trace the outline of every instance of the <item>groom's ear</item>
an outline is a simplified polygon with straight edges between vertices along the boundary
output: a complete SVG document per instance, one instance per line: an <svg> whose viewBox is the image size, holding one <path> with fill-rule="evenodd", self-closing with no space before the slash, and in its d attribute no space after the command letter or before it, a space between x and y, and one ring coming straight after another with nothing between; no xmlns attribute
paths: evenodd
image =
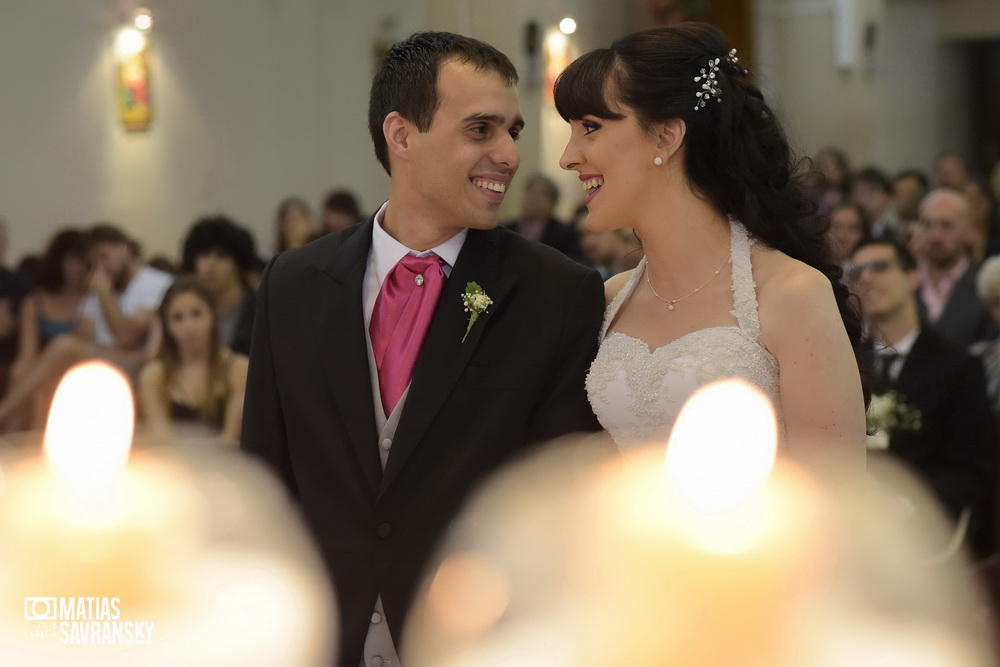
<svg viewBox="0 0 1000 667"><path fill-rule="evenodd" d="M410 134L414 129L411 123L396 111L392 111L385 118L383 122L383 134L387 144L387 148L389 153L403 159L406 159L406 155L410 147Z"/></svg>
<svg viewBox="0 0 1000 667"><path fill-rule="evenodd" d="M662 150L668 160L678 152L683 144L686 133L686 125L683 119L678 118L662 122L656 124L655 129L658 150Z"/></svg>

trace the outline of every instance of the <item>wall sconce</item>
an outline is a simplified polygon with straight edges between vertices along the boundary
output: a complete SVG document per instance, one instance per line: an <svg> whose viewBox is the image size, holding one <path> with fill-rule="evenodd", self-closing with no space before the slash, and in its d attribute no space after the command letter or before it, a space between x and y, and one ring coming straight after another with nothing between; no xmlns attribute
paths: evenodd
<svg viewBox="0 0 1000 667"><path fill-rule="evenodd" d="M138 9L130 15L127 22L119 30L115 40L116 90L118 114L127 132L145 131L149 129L152 118L152 108L150 90L150 70L148 57L149 35L153 24L151 12L147 9Z"/></svg>
<svg viewBox="0 0 1000 667"><path fill-rule="evenodd" d="M545 62L545 99L549 104L553 104L553 91L555 82L560 73L568 66L571 60L570 53L571 46L570 39L564 31L557 29L550 29L544 40Z"/></svg>

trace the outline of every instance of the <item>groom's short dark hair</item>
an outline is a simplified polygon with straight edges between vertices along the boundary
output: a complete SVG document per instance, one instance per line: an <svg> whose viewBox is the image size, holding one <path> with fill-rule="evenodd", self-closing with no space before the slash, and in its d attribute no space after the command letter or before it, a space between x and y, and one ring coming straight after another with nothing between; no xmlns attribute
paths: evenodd
<svg viewBox="0 0 1000 667"><path fill-rule="evenodd" d="M419 131L427 132L440 102L436 85L441 64L449 60L471 64L481 71L498 73L511 87L518 82L517 72L508 57L494 47L479 40L447 32L418 32L390 47L373 80L369 103L369 129L374 145L375 153L381 165L389 172L388 150L382 128L385 117L394 110L417 126Z"/></svg>

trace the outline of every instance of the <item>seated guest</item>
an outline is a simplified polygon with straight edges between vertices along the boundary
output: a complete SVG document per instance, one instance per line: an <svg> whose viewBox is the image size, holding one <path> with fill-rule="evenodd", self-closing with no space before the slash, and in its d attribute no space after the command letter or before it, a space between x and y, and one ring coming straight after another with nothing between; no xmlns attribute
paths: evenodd
<svg viewBox="0 0 1000 667"><path fill-rule="evenodd" d="M598 231L590 230L587 226L587 220L589 212L585 205L581 205L575 213L574 224L578 236L584 262L596 269L604 280L625 270L625 256L631 248L628 238L630 234L629 230L621 229Z"/></svg>
<svg viewBox="0 0 1000 667"><path fill-rule="evenodd" d="M898 219L893 206L893 192L891 183L884 172L874 167L868 167L858 172L853 179L851 189L851 199L860 205L864 211L869 221L872 238L884 238L895 239L898 232Z"/></svg>
<svg viewBox="0 0 1000 667"><path fill-rule="evenodd" d="M31 288L31 282L18 271L11 270L4 263L7 241L7 226L5 221L0 220L0 397L5 393L10 383L9 378L17 352L19 329L18 315L22 301Z"/></svg>
<svg viewBox="0 0 1000 667"><path fill-rule="evenodd" d="M969 203L964 194L948 188L939 188L929 193L921 204L918 227L922 250L918 268L921 284L918 296L918 305L921 318L943 336L961 348L967 349L975 342L996 338L998 329L976 293L975 279L978 268L969 258L967 249L972 233L972 215Z"/></svg>
<svg viewBox="0 0 1000 667"><path fill-rule="evenodd" d="M554 217L555 208L559 198L559 191L554 181L541 174L535 174L529 178L522 195L521 204L521 218L505 223L508 228L525 237L557 249L574 260L583 262L582 255L575 230Z"/></svg>
<svg viewBox="0 0 1000 667"><path fill-rule="evenodd" d="M1000 337L990 340L977 342L970 348L970 352L979 358L983 365L986 374L987 390L991 403L994 415L1000 418ZM992 257L982 264L977 275L976 283L978 295L996 324L1000 327L1000 257Z"/></svg>
<svg viewBox="0 0 1000 667"><path fill-rule="evenodd" d="M200 218L191 228L183 245L182 258L182 268L185 273L194 273L214 295L216 307L220 341L225 346L242 354L249 354L250 342L255 310L255 291L248 285L247 276L255 268L256 260L253 237L248 231L230 219L223 216Z"/></svg>
<svg viewBox="0 0 1000 667"><path fill-rule="evenodd" d="M360 207L355 196L347 190L336 190L329 193L325 198L321 217L321 234L331 233L360 222L363 217Z"/></svg>
<svg viewBox="0 0 1000 667"><path fill-rule="evenodd" d="M159 310L163 334L157 358L145 365L139 375L138 398L141 417L153 436L169 437L186 427L217 435L225 444L236 445L239 439L247 372L247 357L233 352L220 344L214 303L215 293L194 276L183 276L178 278L165 294Z"/></svg>
<svg viewBox="0 0 1000 667"><path fill-rule="evenodd" d="M995 437L982 367L978 360L920 322L915 294L920 282L912 256L902 245L884 240L863 241L853 252L850 276L873 340L876 362L875 395L896 391L898 408L911 418L888 433L888 453L911 466L933 491L954 519L967 509L972 513L968 534L970 545L979 556L987 556L992 549L995 460Z"/></svg>
<svg viewBox="0 0 1000 667"><path fill-rule="evenodd" d="M960 191L964 189L969 178L969 170L967 162L961 155L951 152L945 152L936 157L934 170L936 186L955 189Z"/></svg>
<svg viewBox="0 0 1000 667"><path fill-rule="evenodd" d="M865 212L860 206L852 202L845 201L833 206L829 215L830 223L827 232L827 238L830 248L832 262L846 269L850 262L851 252L858 243L870 237L870 230Z"/></svg>
<svg viewBox="0 0 1000 667"><path fill-rule="evenodd" d="M985 179L979 176L969 176L964 192L968 200L972 216L972 237L970 245L970 253L973 263L980 263L986 258L1000 253L1000 221L997 216L998 212L997 201Z"/></svg>
<svg viewBox="0 0 1000 667"><path fill-rule="evenodd" d="M17 382L49 342L61 335L75 332L79 324L79 309L87 290L89 274L86 252L86 234L79 229L64 229L56 234L49 243L36 268L35 287L22 302L19 317L20 332L18 340L18 351L11 375L13 382ZM45 410L49 401L49 392L41 389L33 399L30 419L22 425L26 428L41 429L46 418Z"/></svg>
<svg viewBox="0 0 1000 667"><path fill-rule="evenodd" d="M75 332L58 336L28 365L0 403L0 424L6 424L19 411L23 411L36 390L57 381L71 366L89 359L100 358L118 366L132 379L138 370L149 358L150 333L162 296L173 280L173 276L146 265L140 259L138 245L115 226L101 224L88 231L88 257L91 269L88 279L88 292L80 306L80 324Z"/></svg>
<svg viewBox="0 0 1000 667"><path fill-rule="evenodd" d="M315 239L316 235L311 210L305 200L300 197L291 196L284 199L279 203L275 216L276 230L275 252L279 253L289 249L299 247Z"/></svg>
<svg viewBox="0 0 1000 667"><path fill-rule="evenodd" d="M818 207L818 212L822 215L828 215L834 206L846 200L850 191L851 171L849 162L844 152L835 147L827 146L818 151L814 158L815 176L811 194Z"/></svg>
<svg viewBox="0 0 1000 667"><path fill-rule="evenodd" d="M919 207L920 203L928 191L928 177L922 172L915 169L908 169L900 172L895 176L892 186L892 203L899 225L897 232L897 239L905 245L909 244L913 232L913 228L919 217Z"/></svg>

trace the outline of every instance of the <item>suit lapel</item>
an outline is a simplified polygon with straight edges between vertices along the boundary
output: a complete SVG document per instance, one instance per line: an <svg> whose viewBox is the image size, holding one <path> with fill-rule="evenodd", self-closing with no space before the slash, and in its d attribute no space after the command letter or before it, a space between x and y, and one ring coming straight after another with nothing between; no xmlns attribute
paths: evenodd
<svg viewBox="0 0 1000 667"><path fill-rule="evenodd" d="M975 274L971 265L956 282L938 321L944 330L952 328L960 329L962 326L951 327L947 325L953 322L962 324L966 313L970 310L969 305L974 298L974 291L969 289L968 283L972 281Z"/></svg>
<svg viewBox="0 0 1000 667"><path fill-rule="evenodd" d="M414 373L379 491L380 496L396 476L437 416L472 356L484 331L490 326L490 320L500 308L516 282L516 276L512 274L502 275L500 269L499 230L471 230L442 293L424 343L414 369ZM469 281L476 281L493 301L487 312L479 316L463 343L470 315L464 311L462 297Z"/></svg>
<svg viewBox="0 0 1000 667"><path fill-rule="evenodd" d="M374 494L378 488L382 473L376 444L377 440L372 389L368 361L362 298L362 288L372 236L372 221L368 220L336 250L323 272L332 282L329 289L317 289L318 297L316 304L322 325L319 333L322 364L336 404L367 481Z"/></svg>

